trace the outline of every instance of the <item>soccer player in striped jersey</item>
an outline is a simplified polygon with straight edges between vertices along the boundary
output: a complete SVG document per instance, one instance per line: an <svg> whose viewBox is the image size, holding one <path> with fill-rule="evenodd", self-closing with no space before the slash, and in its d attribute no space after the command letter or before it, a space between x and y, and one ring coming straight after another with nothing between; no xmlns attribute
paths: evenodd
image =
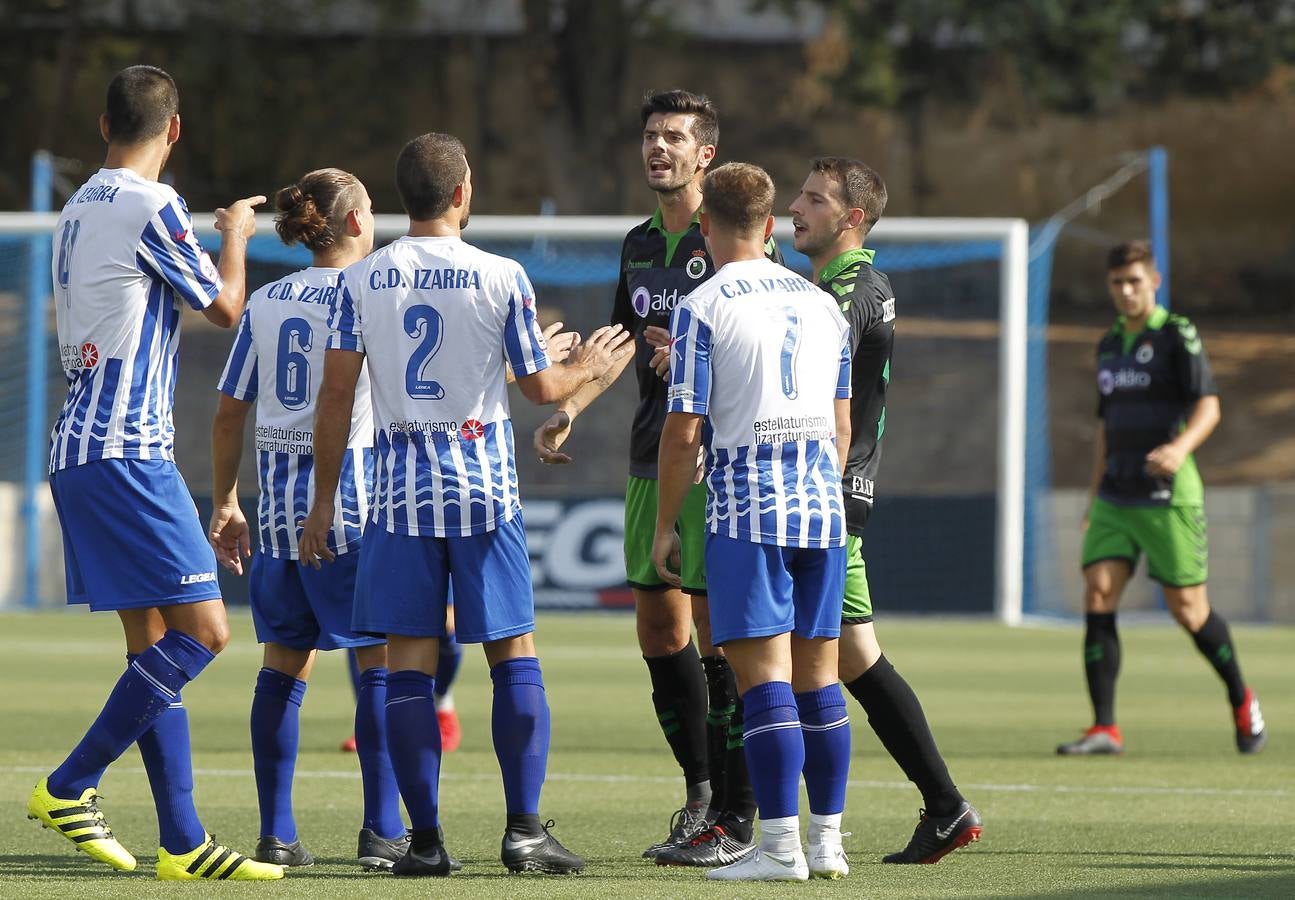
<svg viewBox="0 0 1295 900"><path fill-rule="evenodd" d="M923 794L924 808L910 843L902 850L883 857L887 863L934 863L955 848L979 839L983 827L978 813L955 788L916 694L882 652L876 636L863 552L863 532L872 510L886 420L886 399L895 329L895 298L887 276L872 266L873 251L863 247L866 237L884 210L888 194L879 174L860 160L824 156L816 160L791 208L795 248L809 256L817 285L831 294L851 328L852 363L851 440L843 480L848 556L839 657L840 680L863 707L881 743Z"/></svg>
<svg viewBox="0 0 1295 900"><path fill-rule="evenodd" d="M33 790L27 814L66 837L93 858L121 870L134 870L136 859L117 841L98 806L97 784L108 766L136 741L148 775L159 820L158 879L266 880L282 878L282 867L258 862L217 844L205 831L193 806L188 723L180 692L228 642L228 624L217 581L216 563L184 481L174 463L172 410L182 307L191 307L222 328L236 324L244 307L246 241L255 232L254 209L265 197L246 198L216 212L222 240L219 266L213 264L196 239L188 209L175 191L157 181L180 132L178 93L170 75L152 66L133 66L118 73L109 84L100 130L108 146L104 166L71 196L58 219L52 265L58 336L69 392L53 429L49 466L50 486L63 534L68 602L116 612L124 629L128 664L101 713L69 757Z"/></svg>
<svg viewBox="0 0 1295 900"><path fill-rule="evenodd" d="M1115 716L1115 689L1122 657L1116 620L1120 598L1142 555L1146 555L1148 576L1160 584L1165 604L1224 683L1232 717L1236 748L1245 755L1260 752L1268 736L1257 697L1242 676L1236 647L1225 619L1211 608L1207 593L1208 548L1203 485L1193 454L1213 432L1221 418L1218 391L1201 338L1193 322L1156 304L1161 278L1148 241L1130 241L1110 249L1107 259L1107 290L1120 316L1097 345L1098 425L1082 548L1086 629L1083 641L1083 662L1095 721L1079 739L1057 746L1061 755L1120 754L1124 744Z"/></svg>
<svg viewBox="0 0 1295 900"><path fill-rule="evenodd" d="M558 843L537 814L549 747L549 712L534 642L534 602L519 498L505 376L508 367L525 397L536 403L556 403L610 368L629 337L618 327L599 329L562 363L552 364L537 320L533 288L519 264L466 245L460 235L469 218L472 184L463 144L450 135L431 133L411 140L398 156L395 183L410 222L409 233L343 271L332 311L324 375L315 422L315 489L300 543L300 557L313 565L336 556L327 543L356 384L367 358L376 433L375 497L359 563L353 628L388 638L388 744L395 775L412 824L412 844L392 872L401 876L448 875L450 863L440 835L438 811L440 740L432 697L447 596L453 586L458 641L483 644L494 687L492 735L503 778L507 817L500 857L508 870L565 874L579 872L585 862Z"/></svg>
<svg viewBox="0 0 1295 900"><path fill-rule="evenodd" d="M709 98L680 89L646 94L640 109L642 128L641 152L647 184L658 195L655 215L626 234L611 321L636 332L635 373L640 393L630 438L624 538L627 580L634 594L637 638L650 678L652 703L665 738L682 772L686 794L665 838L650 845L642 854L662 864L712 867L733 861L752 851L755 807L741 743L743 711L730 666L710 640L704 559L704 490L699 484L691 490L681 518L681 589L659 580L651 560L651 542L656 513L658 441L665 417L666 386L655 369L656 353L667 340L670 313L685 296L716 270L700 230L701 182L716 153L718 114ZM575 420L621 373L617 368L560 404L556 413L535 432L533 443L541 462L563 465L571 459L559 451ZM764 245L767 257L782 262L772 237Z"/></svg>
<svg viewBox="0 0 1295 900"><path fill-rule="evenodd" d="M237 479L247 417L255 403L259 493L257 524L258 550L250 565L250 598L257 639L266 646L251 708L251 736L261 822L256 859L288 866L308 866L314 860L299 838L291 798L299 732L299 713L317 650L354 648L360 668L354 728L363 784L364 809L357 853L363 867L388 868L407 850L408 840L387 752L385 731L386 649L381 638L352 631L351 620L360 543L373 485L373 428L367 372L359 377L328 540L336 561L323 572L298 564L298 524L306 517L313 475L313 415L323 367L329 312L342 269L370 253L374 239L372 206L365 187L354 175L332 168L313 171L276 194L276 229L286 245L300 243L313 253L312 265L259 288L248 300L219 387L220 399L213 427L214 508L209 535L219 563L239 575L250 552L249 526L238 504Z"/></svg>
<svg viewBox="0 0 1295 900"><path fill-rule="evenodd" d="M705 547L711 633L735 671L745 710L744 747L762 824L758 850L707 874L715 880L805 880L812 876L837 878L847 873L840 832L850 752L849 722L837 676L837 638L840 632L846 536L840 474L848 447L851 367L848 326L830 297L797 274L765 258L764 245L772 230L773 184L757 166L732 162L713 171L704 178L701 227L717 271L676 309L671 324L668 413L659 444L659 499L651 558L661 578L677 586L680 577L670 568L680 549L675 523L693 481L699 445L705 445L707 537ZM810 805L809 862L799 842L798 795L802 769Z"/></svg>

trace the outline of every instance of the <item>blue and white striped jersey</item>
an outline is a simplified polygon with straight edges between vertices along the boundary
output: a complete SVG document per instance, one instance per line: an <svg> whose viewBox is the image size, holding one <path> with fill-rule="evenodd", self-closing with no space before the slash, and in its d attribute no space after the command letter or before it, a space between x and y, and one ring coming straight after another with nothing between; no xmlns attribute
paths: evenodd
<svg viewBox="0 0 1295 900"><path fill-rule="evenodd" d="M218 390L234 399L257 402L255 437L259 483L258 524L261 551L277 558L298 558L299 523L306 517L314 490L313 430L316 401L322 379L330 310L338 288L341 269L310 267L262 287L248 299ZM374 434L367 367L357 382L349 437L334 503L334 522L328 537L329 547L339 554L358 547L371 502L374 466Z"/></svg>
<svg viewBox="0 0 1295 900"><path fill-rule="evenodd" d="M179 341L180 300L199 311L208 306L223 288L217 270L196 239L187 206L171 187L145 179L128 169L101 169L70 197L57 222L52 267L60 357L70 390L51 433L50 473L102 458L173 459L173 401Z"/></svg>
<svg viewBox="0 0 1295 900"><path fill-rule="evenodd" d="M330 322L329 349L365 351L371 377L377 458L373 522L391 533L439 537L481 534L511 519L520 506L504 366L520 378L549 366L545 342L537 320L533 288L518 262L479 250L457 238L404 236L344 270Z"/></svg>
<svg viewBox="0 0 1295 900"><path fill-rule="evenodd" d="M671 317L671 361L667 411L705 415L707 518L710 531L730 538L789 547L820 548L843 546L846 536L836 444L834 398L850 398L850 329L830 296L794 272L766 259L730 262L690 294Z"/></svg>

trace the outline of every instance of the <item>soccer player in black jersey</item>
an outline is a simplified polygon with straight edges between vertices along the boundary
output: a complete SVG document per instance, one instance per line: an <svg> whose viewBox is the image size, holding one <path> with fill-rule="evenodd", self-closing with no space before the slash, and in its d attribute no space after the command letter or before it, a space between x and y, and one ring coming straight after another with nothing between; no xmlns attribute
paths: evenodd
<svg viewBox="0 0 1295 900"><path fill-rule="evenodd" d="M895 298L887 276L872 266L874 252L862 245L884 209L888 195L880 175L858 159L822 157L815 160L799 194L791 206L795 248L809 256L818 285L834 295L851 328L852 356L851 442L843 480L848 535L848 565L839 652L839 678L867 712L869 723L884 746L921 792L925 806L910 843L902 850L884 857L887 863L934 863L954 849L979 839L983 827L978 813L958 791L937 748L918 698L884 655L877 641L863 555L863 532L872 509L886 420L886 399L895 329Z"/></svg>
<svg viewBox="0 0 1295 900"><path fill-rule="evenodd" d="M1086 629L1082 653L1095 722L1078 740L1056 747L1061 755L1116 754L1124 750L1114 712L1115 684L1121 660L1115 610L1140 555L1146 554L1149 576L1161 584L1166 606L1224 682L1232 712L1236 746L1241 753L1258 753L1267 738L1256 694L1244 683L1227 623L1210 608L1207 595L1207 541L1202 482L1192 454L1211 435L1221 416L1217 390L1199 334L1192 322L1157 305L1155 296L1161 280L1148 242L1132 241L1113 248L1108 255L1108 289L1120 317L1097 345L1098 429L1082 552L1085 581Z"/></svg>
<svg viewBox="0 0 1295 900"><path fill-rule="evenodd" d="M730 864L753 850L752 820L756 811L742 748L742 717L733 674L721 652L711 646L704 565L705 489L695 484L679 517L682 591L663 583L650 558L656 518L658 444L666 416L666 386L652 366L654 351L669 340L669 315L687 294L715 272L700 230L701 183L716 153L719 119L709 98L678 89L647 94L641 107L643 164L648 186L656 193L659 206L651 218L627 233L622 248L621 269L610 321L635 333L635 369L640 394L632 425L625 519L625 555L628 582L634 593L639 645L650 674L653 705L667 741L684 775L687 800L672 821L669 835L643 852L660 863L712 867ZM569 435L572 421L621 374L629 359L560 404L556 413L535 431L534 446L541 461L557 465L571 460L558 450ZM766 252L780 262L772 240Z"/></svg>

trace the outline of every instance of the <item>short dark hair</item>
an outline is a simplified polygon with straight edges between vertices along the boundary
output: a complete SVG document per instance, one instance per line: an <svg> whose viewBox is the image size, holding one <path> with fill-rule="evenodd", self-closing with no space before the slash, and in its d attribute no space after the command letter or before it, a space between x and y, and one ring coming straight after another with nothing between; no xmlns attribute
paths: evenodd
<svg viewBox="0 0 1295 900"><path fill-rule="evenodd" d="M865 214L863 233L866 236L882 215L888 200L888 194L883 180L878 172L858 159L842 157L825 156L813 159L811 171L822 173L834 181L839 198L849 209L860 208Z"/></svg>
<svg viewBox="0 0 1295 900"><path fill-rule="evenodd" d="M274 228L287 246L299 242L315 253L333 246L343 234L347 215L359 199L361 183L356 176L335 167L311 171L294 184L279 190L275 196L275 206L278 211Z"/></svg>
<svg viewBox="0 0 1295 900"><path fill-rule="evenodd" d="M727 226L743 236L762 229L772 212L774 197L774 188L771 178L762 168L753 164L734 162L722 165L706 175L702 187L703 211L714 221L722 226Z"/></svg>
<svg viewBox="0 0 1295 900"><path fill-rule="evenodd" d="M684 90L677 89L666 91L648 91L644 96L641 107L641 124L645 125L652 114L688 114L693 117L692 134L703 145L717 146L719 137L718 113L712 101L705 95L695 94Z"/></svg>
<svg viewBox="0 0 1295 900"><path fill-rule="evenodd" d="M464 183L468 169L464 144L451 134L429 133L415 138L407 143L400 153L396 165L396 186L403 207L411 219L418 221L434 219L443 215L452 203L455 188Z"/></svg>
<svg viewBox="0 0 1295 900"><path fill-rule="evenodd" d="M1107 270L1111 271L1138 263L1144 263L1148 269L1156 270L1156 262L1151 245L1147 240L1139 239L1122 243L1110 249L1107 256Z"/></svg>
<svg viewBox="0 0 1295 900"><path fill-rule="evenodd" d="M107 128L109 140L125 144L134 144L153 138L167 130L171 119L179 110L178 90L172 77L160 68L146 65L136 65L120 70L108 85L106 103Z"/></svg>

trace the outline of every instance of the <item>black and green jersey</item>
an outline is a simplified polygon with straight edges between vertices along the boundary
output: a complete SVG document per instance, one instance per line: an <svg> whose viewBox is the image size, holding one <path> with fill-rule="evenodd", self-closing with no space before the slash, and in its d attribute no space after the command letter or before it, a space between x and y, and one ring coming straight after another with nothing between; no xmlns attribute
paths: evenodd
<svg viewBox="0 0 1295 900"><path fill-rule="evenodd" d="M1157 306L1141 333L1128 333L1122 316L1097 344L1098 415L1103 419L1106 445L1105 470L1098 495L1111 502L1124 505L1197 506L1203 503L1203 485L1193 457L1189 455L1173 478L1153 477L1146 472L1146 456L1154 448L1172 440L1180 433L1199 398L1218 393L1197 329L1189 320Z"/></svg>
<svg viewBox="0 0 1295 900"><path fill-rule="evenodd" d="M874 250L859 247L842 254L828 264L819 275L819 285L834 295L849 325L852 354L851 442L843 482L848 533L861 536L872 508L885 428L886 400L895 330L895 298L887 276L872 266Z"/></svg>
<svg viewBox="0 0 1295 900"><path fill-rule="evenodd" d="M657 476L658 445L666 414L667 383L649 366L654 351L643 336L645 329L653 325L668 329L671 313L692 290L714 274L714 266L707 252L697 215L684 232L671 233L664 230L660 209L650 219L628 232L623 242L619 279L610 319L611 324L619 324L634 333L636 346L635 367L639 390L639 401L632 424L629 475L654 480ZM783 261L771 238L765 252L778 263Z"/></svg>

